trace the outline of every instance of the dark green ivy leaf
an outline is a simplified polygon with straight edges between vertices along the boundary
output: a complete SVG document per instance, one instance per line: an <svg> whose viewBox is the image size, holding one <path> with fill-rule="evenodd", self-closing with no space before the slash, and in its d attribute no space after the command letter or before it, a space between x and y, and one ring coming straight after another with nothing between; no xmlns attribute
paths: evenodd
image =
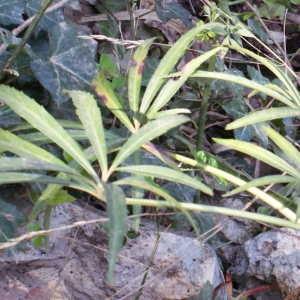
<svg viewBox="0 0 300 300"><path fill-rule="evenodd" d="M21 123L22 121L21 117L14 112L8 105L4 104L0 105L0 127L5 129L11 126L16 125Z"/></svg>
<svg viewBox="0 0 300 300"><path fill-rule="evenodd" d="M179 4L174 2L166 3L168 4L163 4L161 0L160 1L156 1L156 13L158 17L164 24L168 22L169 20L174 19L180 19L184 24L187 28L192 28L192 25L189 19L189 12L185 9Z"/></svg>
<svg viewBox="0 0 300 300"><path fill-rule="evenodd" d="M20 38L15 37L9 30L5 29L0 27L0 44L3 43L7 48L10 45L15 45L19 44L22 39Z"/></svg>
<svg viewBox="0 0 300 300"><path fill-rule="evenodd" d="M236 139L243 141L249 141L255 136L258 140L261 145L266 148L268 144L268 138L264 131L261 128L261 124L253 124L255 125L251 125L240 128L234 130L234 135ZM222 106L225 111L229 114L233 116L235 120L240 118L248 114L248 108L244 101L241 99L235 97L231 102L223 104ZM269 124L265 123L263 124L269 126L267 125Z"/></svg>
<svg viewBox="0 0 300 300"><path fill-rule="evenodd" d="M22 14L23 14L26 3L26 1L24 0L0 0L0 24L7 25L16 24L18 25L24 22L24 20Z"/></svg>
<svg viewBox="0 0 300 300"><path fill-rule="evenodd" d="M50 35L50 46L51 52L50 56L44 56L31 62L31 67L35 75L43 86L50 92L57 106L59 106L70 98L67 94L62 94L62 89L71 90L82 90L93 93L93 89L90 83L96 72L94 60L97 44L94 40L89 40L78 38L82 34L69 26L64 22L52 28Z"/></svg>
<svg viewBox="0 0 300 300"><path fill-rule="evenodd" d="M40 30L42 29L47 32L49 32L52 28L54 26L64 21L64 15L62 9L57 9L52 12L48 14L45 14L41 19L35 29L35 35L37 36ZM36 0L32 1L28 1L28 2L25 9L26 14L30 17L34 15L39 11L41 4L41 0Z"/></svg>
<svg viewBox="0 0 300 300"><path fill-rule="evenodd" d="M26 216L22 213L13 205L7 202L0 198L0 242L6 242L7 240L12 238L16 236L15 232L17 228L27 220Z"/></svg>
<svg viewBox="0 0 300 300"><path fill-rule="evenodd" d="M268 36L266 32L262 26L260 22L257 18L251 18L249 19L248 20L248 25L253 32L253 33L257 35L261 41L266 42L266 41L268 38Z"/></svg>
<svg viewBox="0 0 300 300"><path fill-rule="evenodd" d="M52 28L54 26L64 21L65 20L63 11L63 7L56 9L52 12L44 15L39 22L36 28L35 34L37 35L42 28L45 32L49 32ZM36 14L39 10L41 6L41 0L30 0L32 1L27 1L27 4L25 10L26 14L30 17ZM75 10L81 10L80 4L79 4L78 0L69 0L64 6L64 7L68 7ZM60 1L61 0L54 0L53 3L54 4Z"/></svg>

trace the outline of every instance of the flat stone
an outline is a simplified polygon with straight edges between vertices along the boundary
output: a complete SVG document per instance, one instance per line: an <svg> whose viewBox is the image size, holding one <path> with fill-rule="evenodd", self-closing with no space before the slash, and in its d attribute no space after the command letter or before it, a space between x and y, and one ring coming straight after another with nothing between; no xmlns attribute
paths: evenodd
<svg viewBox="0 0 300 300"><path fill-rule="evenodd" d="M211 247L206 244L200 244L191 233L184 233L162 228L158 233L156 223L147 220L142 220L139 237L135 239L128 239L126 245L122 248L116 265L114 285L110 285L107 279L108 262L107 257L108 236L106 231L100 226L98 222L84 225L80 227L54 232L50 239L50 251L48 255L41 249L36 249L28 243L26 253L16 253L15 257L9 257L3 253L0 256L1 267L0 272L0 300L30 299L34 300L47 299L79 300L106 299L134 299L139 291L144 275L148 270L147 277L139 300L187 300L192 296L197 296L207 281L215 287L224 281L223 275L219 267L217 258ZM57 206L51 217L51 228L56 228L68 225L78 221L98 219L106 216L93 208L85 210L73 203ZM227 299L225 287L218 294L221 300ZM132 226L129 220L128 227ZM158 234L160 239L158 243Z"/></svg>

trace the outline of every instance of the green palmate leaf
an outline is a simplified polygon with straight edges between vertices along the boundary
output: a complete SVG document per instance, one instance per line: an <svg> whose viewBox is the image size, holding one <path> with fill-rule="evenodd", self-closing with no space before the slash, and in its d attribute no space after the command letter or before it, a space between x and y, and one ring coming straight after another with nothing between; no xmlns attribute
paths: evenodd
<svg viewBox="0 0 300 300"><path fill-rule="evenodd" d="M50 170L60 172L64 172L75 175L80 175L76 171L66 165L64 166L50 163L43 160L40 160L36 158L32 159L33 158L26 158L6 157L1 157L0 160L0 172L8 171L27 170Z"/></svg>
<svg viewBox="0 0 300 300"><path fill-rule="evenodd" d="M62 179L58 177L54 177L45 175L28 173L10 172L6 172L4 173L0 173L0 184L20 183L21 182L34 182L47 183L45 184L52 183L58 184L80 190L85 191L91 194L95 194L95 190L89 186L82 183L81 184L68 180Z"/></svg>
<svg viewBox="0 0 300 300"><path fill-rule="evenodd" d="M249 188L254 187L263 186L271 184L282 183L300 183L300 179L295 177L278 175L270 175L272 176L267 176L256 179L254 179L244 185L241 186L223 195L223 197L228 197L246 190Z"/></svg>
<svg viewBox="0 0 300 300"><path fill-rule="evenodd" d="M3 151L8 151L23 157L35 159L42 160L49 163L59 165L66 168L66 164L56 157L50 153L39 147L26 141L11 133L0 128L0 148Z"/></svg>
<svg viewBox="0 0 300 300"><path fill-rule="evenodd" d="M236 83L249 88L256 90L276 99L284 103L292 108L297 109L298 105L294 103L288 98L283 95L284 94L279 93L273 89L269 88L268 87L255 82L251 80L245 78L223 73L215 72L198 71L191 75L191 77L208 78L210 78L219 79ZM177 75L181 73L176 73L171 75L175 76L179 76Z"/></svg>
<svg viewBox="0 0 300 300"><path fill-rule="evenodd" d="M183 184L198 189L206 194L213 195L213 193L211 189L202 183L198 180L181 172L177 171L167 168L158 166L146 165L139 165L141 166L136 166L120 167L115 170L119 171L128 172L141 175L148 176L152 176L158 178L167 180Z"/></svg>
<svg viewBox="0 0 300 300"><path fill-rule="evenodd" d="M55 198L56 194L60 192L60 191L64 186L64 184L56 183L50 183L42 193L40 197L39 197L32 210L28 217L29 220L33 220L35 218L42 212L46 205L50 204L52 203L52 199ZM70 181L70 175L65 173L59 173L56 177L57 179L66 180Z"/></svg>
<svg viewBox="0 0 300 300"><path fill-rule="evenodd" d="M200 56L194 59L188 63L183 67L181 72L179 72L179 77L173 78L168 81L163 88L149 109L147 113L148 120L152 118L153 114L157 113L174 95L177 91L182 85L199 66L208 59L222 49L222 47L217 47L211 50Z"/></svg>
<svg viewBox="0 0 300 300"><path fill-rule="evenodd" d="M165 133L172 128L177 126L189 120L187 116L177 115L179 116L168 117L162 118L148 123L132 135L127 141L119 152L112 164L108 172L108 176L114 171L117 166L121 163L135 151L148 142L153 139Z"/></svg>
<svg viewBox="0 0 300 300"><path fill-rule="evenodd" d="M82 34L69 26L64 22L52 27L49 37L50 48L51 52L50 55L46 55L31 61L31 68L41 84L50 92L55 102L59 106L70 98L68 97L70 96L62 94L63 89L69 90L76 89L93 92L93 89L90 82L96 73L94 62L95 53L97 48L97 43L93 40L81 39L77 37Z"/></svg>
<svg viewBox="0 0 300 300"><path fill-rule="evenodd" d="M21 134L17 136L24 140L34 144L39 145L50 143L54 143L53 141L42 133L40 132L32 132L34 133L22 134ZM75 140L78 141L83 140L87 140L88 138L87 133L83 130L77 130L72 129L70 130L65 130L68 134L71 137Z"/></svg>
<svg viewBox="0 0 300 300"><path fill-rule="evenodd" d="M234 129L257 123L258 123L271 120L284 118L289 117L300 116L300 110L298 109L291 108L287 107L282 107L278 108L274 108L266 109L259 111L252 112L245 116L229 124L225 127L228 130Z"/></svg>
<svg viewBox="0 0 300 300"><path fill-rule="evenodd" d="M108 208L109 224L109 268L108 275L110 284L113 284L114 270L118 255L123 243L123 241L127 228L126 229L127 221L127 209L125 199L125 195L123 191L120 187L113 185L104 184L105 196Z"/></svg>
<svg viewBox="0 0 300 300"><path fill-rule="evenodd" d="M0 100L8 105L18 114L30 123L37 129L54 141L55 143L63 149L76 160L81 164L83 168L87 170L94 180L99 183L100 181L96 173L91 165L85 157L79 146L75 140L71 138L59 123L41 106L23 93L13 88L7 86L1 85L0 88Z"/></svg>
<svg viewBox="0 0 300 300"><path fill-rule="evenodd" d="M141 83L142 79L142 73L144 66L149 47L151 46L155 38L151 38L151 39L144 41L133 54L131 61L132 66L130 67L128 75L128 99L130 108L133 114L134 122L137 127L138 119L138 113Z"/></svg>
<svg viewBox="0 0 300 300"><path fill-rule="evenodd" d="M293 228L300 230L300 225L299 221L295 224L296 216L293 212L292 214L293 216L292 220L294 221L286 220L281 218L268 216L260 214L244 211L222 207L208 205L204 205L191 203L180 203L185 209L193 211L197 211L209 213L214 213L219 214L241 218L273 224L278 226L282 226L286 227ZM161 207L165 207L174 208L174 205L165 201L161 201L148 199L136 199L126 198L127 205L140 205L151 206L160 208Z"/></svg>
<svg viewBox="0 0 300 300"><path fill-rule="evenodd" d="M170 109L158 112L153 114L151 118L154 119L158 119L163 117L175 115L180 114L188 114L192 112L188 109L180 108L177 109Z"/></svg>
<svg viewBox="0 0 300 300"><path fill-rule="evenodd" d="M244 48L236 46L229 46L230 49L233 49L243 53L252 57L267 67L270 71L274 73L277 78L283 83L293 100L297 107L298 109L300 106L300 97L299 93L297 89L293 83L285 73L279 68L274 65L271 61L264 58ZM289 105L292 107L294 106Z"/></svg>
<svg viewBox="0 0 300 300"><path fill-rule="evenodd" d="M283 90L280 86L277 85L272 83L267 83L269 84L264 84L264 86L272 89L280 93L291 100L293 100L288 91L287 90ZM254 90L253 92L248 95L248 97L251 97L256 94Z"/></svg>
<svg viewBox="0 0 300 300"><path fill-rule="evenodd" d="M254 157L272 166L297 178L300 178L300 173L283 159L277 156L271 152L264 149L253 144L245 142L228 139L221 139L213 138L214 141L220 144Z"/></svg>
<svg viewBox="0 0 300 300"><path fill-rule="evenodd" d="M114 182L114 184L119 185L130 185L139 187L152 192L162 197L168 202L176 208L182 211L185 215L191 224L197 235L198 237L199 235L199 231L193 219L186 209L181 205L181 203L171 196L162 188L156 185L151 184L147 181L140 179L131 177L127 177L127 178Z"/></svg>
<svg viewBox="0 0 300 300"><path fill-rule="evenodd" d="M109 85L104 75L104 71L102 71L99 73L93 78L92 83L98 96L100 97L102 101L111 111L121 122L123 124L132 132L134 132L134 128L127 115L123 109L120 103L115 94Z"/></svg>
<svg viewBox="0 0 300 300"><path fill-rule="evenodd" d="M218 168L214 168L214 167L198 162L194 160L181 155L175 154L170 154L170 156L181 162L191 166L203 169L203 170L212 174L223 178L230 182L239 186L245 185L247 182L238 177L235 176ZM275 198L257 188L253 187L248 189L248 191L272 207L277 210L287 218L293 222L296 220L296 216L294 212L281 202L282 199ZM223 207L219 210L222 211ZM244 144L249 144L248 142ZM129 201L126 202L129 204Z"/></svg>
<svg viewBox="0 0 300 300"><path fill-rule="evenodd" d="M19 137L26 141L39 145L50 143L54 143L51 139L47 137L43 134L39 132L38 132L26 134L21 134L17 137ZM126 139L121 137L117 135L114 135L107 131L105 131L105 133L107 148L110 149L117 146L121 145ZM83 130L66 130L67 133L74 139L78 141L88 140L88 138L87 133Z"/></svg>
<svg viewBox="0 0 300 300"><path fill-rule="evenodd" d="M97 105L96 101L92 95L88 93L80 91L67 91L72 98L75 105L77 109L76 111L83 125L90 142L92 145L100 165L102 173L104 175L107 171L107 158L105 138L104 130L99 107Z"/></svg>
<svg viewBox="0 0 300 300"><path fill-rule="evenodd" d="M83 129L83 127L81 123L79 122L68 120L56 120L62 127L72 129ZM32 124L25 122L22 123L14 126L12 126L7 129L11 132L26 130L34 128Z"/></svg>
<svg viewBox="0 0 300 300"><path fill-rule="evenodd" d="M190 44L197 35L203 30L207 29L207 30L211 29L215 27L222 27L220 28L226 27L219 23L209 22L211 23L194 28L187 33L180 37L176 43L171 47L159 64L150 80L142 100L140 108L140 112L143 116L145 114L150 104L158 91L161 87L165 80L165 76L172 70L186 51Z"/></svg>
<svg viewBox="0 0 300 300"><path fill-rule="evenodd" d="M300 154L298 150L289 142L282 136L272 129L264 126L262 126L263 129L267 134L279 148L283 151L298 168L300 168Z"/></svg>
<svg viewBox="0 0 300 300"><path fill-rule="evenodd" d="M45 205L51 204L53 197L55 197L58 192L63 188L63 184L48 184L46 188L41 195L38 200L31 212L28 219L33 219L41 212ZM94 186L94 192L90 191L95 197L104 201L106 199L103 195L103 191L99 189L99 187L91 181L90 186ZM88 147L90 148L85 149L84 153L85 157L91 162L93 162L97 159L92 147ZM72 160L68 165L73 169L79 172L83 171L83 167L75 160ZM64 180L71 180L71 175L64 173L60 173L55 177ZM86 178L85 181L86 183Z"/></svg>
<svg viewBox="0 0 300 300"><path fill-rule="evenodd" d="M18 137L28 142L39 145L44 144L50 143L54 143L53 141L42 133L40 132L33 132L35 133L23 134L18 135ZM111 144L112 145L114 144L118 145L123 143L126 139L119 136L109 131L105 130L105 136L107 145L111 145L107 148L112 148ZM65 131L74 139L78 141L85 140L89 139L85 130L71 129L66 129ZM33 127L32 124L31 127ZM82 129L82 124L81 127Z"/></svg>

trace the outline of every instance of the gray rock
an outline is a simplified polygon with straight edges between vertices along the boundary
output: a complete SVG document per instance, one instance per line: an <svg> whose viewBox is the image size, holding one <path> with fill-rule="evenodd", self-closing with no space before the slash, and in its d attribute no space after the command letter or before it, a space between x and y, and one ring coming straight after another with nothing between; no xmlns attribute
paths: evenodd
<svg viewBox="0 0 300 300"><path fill-rule="evenodd" d="M213 248L224 263L231 265L234 259L242 244L253 237L253 222L249 220L241 218L235 218L224 215L212 215L215 226L219 225L223 226L217 234L216 238L211 240L211 244ZM241 210L244 208L245 204L241 199L237 198L223 198L210 204L234 209Z"/></svg>
<svg viewBox="0 0 300 300"><path fill-rule="evenodd" d="M135 299L157 240L157 231L155 223L148 221L143 221L140 230L141 235L137 238L132 240L128 239L127 244L122 248L115 270L115 281L112 287L107 280L107 249L108 239L106 231L97 223L86 224L81 227L54 232L50 239L50 254L46 254L41 250L28 245L26 254L17 252L18 263L13 259L1 253L0 258L1 265L0 272L0 300L19 299L29 299L33 300L48 299L78 300L111 299ZM139 300L174 300L187 299L191 296L197 296L207 280L215 287L224 281L216 256L211 247L205 244L201 246L195 239L194 234L183 234L170 230L161 229L160 233L161 238L149 269L148 276ZM78 221L98 219L101 215L98 211L84 210L75 204L69 203L57 207L56 212L52 216L51 227L55 228L71 224ZM221 288L219 295L221 300L227 299L225 288Z"/></svg>
<svg viewBox="0 0 300 300"><path fill-rule="evenodd" d="M237 255L232 267L228 271L241 285L242 287L247 289L266 284L273 284L279 286L282 292L274 292L257 297L256 299L267 300L276 300L282 299L282 293L289 294L295 289L300 286L300 232L290 229L282 229L279 231L268 231L257 236L244 243Z"/></svg>

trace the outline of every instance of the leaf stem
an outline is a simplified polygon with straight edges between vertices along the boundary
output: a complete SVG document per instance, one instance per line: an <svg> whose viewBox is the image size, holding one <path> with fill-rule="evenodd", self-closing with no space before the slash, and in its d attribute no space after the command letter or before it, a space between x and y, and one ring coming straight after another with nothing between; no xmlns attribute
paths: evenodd
<svg viewBox="0 0 300 300"><path fill-rule="evenodd" d="M201 151L202 149L203 140L205 123L208 104L209 95L210 91L210 87L212 79L213 78L206 78L203 95L202 98L200 110L200 114L198 126L197 143L196 147L197 151ZM210 56L208 70L211 73L214 69L216 59L216 55Z"/></svg>

